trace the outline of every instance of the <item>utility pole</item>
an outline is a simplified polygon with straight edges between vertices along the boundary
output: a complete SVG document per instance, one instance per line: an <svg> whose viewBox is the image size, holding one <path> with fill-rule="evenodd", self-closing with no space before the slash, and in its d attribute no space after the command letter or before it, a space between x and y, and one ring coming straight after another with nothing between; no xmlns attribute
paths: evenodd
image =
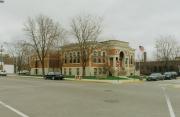
<svg viewBox="0 0 180 117"><path fill-rule="evenodd" d="M2 54L3 50L3 46L1 44L1 50L0 48L1 54L1 71L3 71L3 55Z"/></svg>

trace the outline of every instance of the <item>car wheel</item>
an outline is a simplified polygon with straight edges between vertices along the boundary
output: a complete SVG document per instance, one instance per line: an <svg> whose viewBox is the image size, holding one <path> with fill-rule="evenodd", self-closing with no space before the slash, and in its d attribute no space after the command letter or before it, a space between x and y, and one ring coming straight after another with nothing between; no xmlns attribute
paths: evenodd
<svg viewBox="0 0 180 117"><path fill-rule="evenodd" d="M52 77L52 80L55 80L55 77Z"/></svg>

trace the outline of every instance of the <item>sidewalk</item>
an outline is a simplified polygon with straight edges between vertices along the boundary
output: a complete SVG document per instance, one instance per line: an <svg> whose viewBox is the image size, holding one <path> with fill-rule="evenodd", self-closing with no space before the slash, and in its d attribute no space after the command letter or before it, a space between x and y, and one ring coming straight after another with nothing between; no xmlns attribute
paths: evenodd
<svg viewBox="0 0 180 117"><path fill-rule="evenodd" d="M87 79L83 79L79 80L71 78L65 78L65 80L75 81L86 82L92 82L101 83L105 83L118 84L132 83L141 83L145 81L141 81L137 79L123 80L99 80Z"/></svg>
<svg viewBox="0 0 180 117"><path fill-rule="evenodd" d="M72 81L86 82L90 82L103 83L119 84L132 83L141 83L145 81L141 81L137 79L133 79L123 80L102 80L88 79L83 79L79 80L72 78L65 78L65 80ZM7 75L11 77L14 77L18 78L16 77L21 78L28 78L39 79L43 79L43 77L39 76L23 76L15 74L11 74L13 75Z"/></svg>

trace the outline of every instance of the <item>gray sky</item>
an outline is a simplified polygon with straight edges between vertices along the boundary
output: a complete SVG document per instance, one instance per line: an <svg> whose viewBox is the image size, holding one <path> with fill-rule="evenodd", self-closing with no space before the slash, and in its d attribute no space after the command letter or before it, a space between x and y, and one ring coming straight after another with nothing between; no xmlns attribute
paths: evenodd
<svg viewBox="0 0 180 117"><path fill-rule="evenodd" d="M154 47L154 40L161 35L174 35L180 44L180 0L5 0L5 4L0 4L0 41L12 41L18 39L23 39L24 34L22 30L24 22L25 22L28 16L36 16L42 14L49 16L55 20L61 23L65 28L69 29L70 20L73 16L84 13L88 13L104 17L104 30L101 36L108 39L116 39L124 41L128 41L133 48L138 49L138 45L143 45L148 53L148 57L152 59Z"/></svg>

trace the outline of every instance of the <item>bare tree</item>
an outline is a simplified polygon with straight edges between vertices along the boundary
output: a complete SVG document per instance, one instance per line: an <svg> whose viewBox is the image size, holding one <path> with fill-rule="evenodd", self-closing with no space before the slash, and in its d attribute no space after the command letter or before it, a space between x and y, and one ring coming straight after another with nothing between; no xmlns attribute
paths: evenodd
<svg viewBox="0 0 180 117"><path fill-rule="evenodd" d="M57 39L53 45L52 49L56 51L56 53L58 60L57 58L58 63L55 64L58 64L60 72L62 73L62 69L64 61L63 54L64 51L63 46L68 43L69 43L67 39L67 36L68 32L63 28L61 28L60 31L60 35L58 39Z"/></svg>
<svg viewBox="0 0 180 117"><path fill-rule="evenodd" d="M40 15L39 16L33 19L32 18L28 18L27 23L26 21L24 29L26 33L30 40L31 44L35 50L35 51L42 66L42 73L43 77L45 75L44 62L46 56L49 51L49 50L52 46L54 42L54 41L58 39L60 35L60 29L59 24L55 22L50 18L46 16Z"/></svg>
<svg viewBox="0 0 180 117"><path fill-rule="evenodd" d="M98 37L100 34L102 30L102 18L90 15L80 15L75 17L74 17L71 22L71 29L72 35L76 38L80 52L81 56L81 63L83 70L83 74L81 75L85 76L85 69L89 60L89 58L92 52L92 49L95 45L97 41Z"/></svg>
<svg viewBox="0 0 180 117"><path fill-rule="evenodd" d="M3 44L5 47L7 52L10 56L11 57L13 58L14 69L14 73L15 73L17 72L16 67L17 69L16 65L17 67L16 57L17 59L16 50L14 46L14 43L6 42L3 43Z"/></svg>
<svg viewBox="0 0 180 117"><path fill-rule="evenodd" d="M157 39L155 43L156 53L157 60L162 61L164 61L165 65L165 69L167 69L168 65L168 63L170 60L174 60L176 56L177 57L179 54L179 47L177 42L174 36L168 35L170 36L159 36L161 37Z"/></svg>
<svg viewBox="0 0 180 117"><path fill-rule="evenodd" d="M13 57L14 61L15 69L15 73L16 71L16 67L17 69L20 74L20 71L25 69L28 70L29 70L30 66L29 64L29 60L28 59L31 52L30 48L26 41L22 40L18 40L12 43L8 42L4 42L4 44L6 47L7 51L10 55L11 56Z"/></svg>

